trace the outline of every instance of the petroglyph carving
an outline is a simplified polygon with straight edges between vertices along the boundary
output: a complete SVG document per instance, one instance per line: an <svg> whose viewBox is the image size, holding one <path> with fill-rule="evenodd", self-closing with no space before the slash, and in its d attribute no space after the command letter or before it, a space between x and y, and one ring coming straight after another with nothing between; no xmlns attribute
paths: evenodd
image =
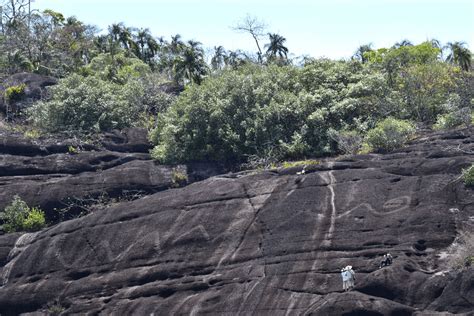
<svg viewBox="0 0 474 316"><path fill-rule="evenodd" d="M367 203L362 203L341 214L336 217L341 218L346 216L358 210L363 209L372 213L376 215L387 215L397 213L405 210L409 208L411 201L411 196L402 196L386 201L382 207L382 211L377 211L371 204Z"/></svg>
<svg viewBox="0 0 474 316"><path fill-rule="evenodd" d="M65 249L65 238L57 238L54 242L54 248L58 250L56 257L61 264L66 268L71 268L75 266L75 263L83 261L89 256L93 255L99 260L109 263L119 262L125 260L133 253L133 249L139 249L141 253L147 248L157 253L160 249L160 238L158 232L152 232L144 233L142 229L139 233L136 241L124 249L122 250L114 250L113 244L108 240L103 240L96 244L91 244L90 241L85 238L84 242L86 242L90 245L91 251L82 253L81 256L77 257L67 258L65 254L68 253Z"/></svg>
<svg viewBox="0 0 474 316"><path fill-rule="evenodd" d="M189 241L193 241L195 242L201 240L207 241L211 238L210 237L203 225L198 225L198 226L194 228L190 231L182 234L172 241L172 244L176 245L177 244L181 244L185 243Z"/></svg>

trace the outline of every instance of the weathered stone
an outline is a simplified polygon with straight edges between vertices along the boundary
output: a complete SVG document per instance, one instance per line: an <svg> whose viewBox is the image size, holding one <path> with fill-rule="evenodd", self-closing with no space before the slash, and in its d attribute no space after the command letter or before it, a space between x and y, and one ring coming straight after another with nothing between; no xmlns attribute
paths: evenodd
<svg viewBox="0 0 474 316"><path fill-rule="evenodd" d="M9 249L9 255L2 261L0 296L0 313L7 315L47 310L47 303L57 302L69 314L95 313L102 314L172 315L176 314L263 315L435 315L439 313L470 313L474 307L473 269L457 272L450 268L445 254L461 230L473 230L474 194L458 179L462 169L473 163L474 138L472 128L460 131L434 134L391 154L354 156L336 161L327 159L315 165L287 169L216 176L178 189L169 189L129 202L120 203L98 210L87 216L59 224L37 233L0 236L0 249ZM155 183L147 160L137 159L111 168L58 177L54 194L70 194L74 187L93 190L97 186L142 186ZM343 293L340 269L351 264L356 273L356 288L349 292ZM20 182L32 196L44 196L47 189L26 178ZM393 265L379 269L381 256L388 252L394 256ZM448 148L449 155L442 154Z"/></svg>
<svg viewBox="0 0 474 316"><path fill-rule="evenodd" d="M25 108L32 104L35 101L43 98L46 94L46 87L57 84L57 79L53 77L41 75L33 73L17 73L5 79L0 85L0 92L3 97L4 92L8 87L15 86L25 84L24 95L21 100L19 100L10 105L11 108L10 111L16 112ZM4 102L4 98L0 98L0 111L4 112L6 111L6 107Z"/></svg>

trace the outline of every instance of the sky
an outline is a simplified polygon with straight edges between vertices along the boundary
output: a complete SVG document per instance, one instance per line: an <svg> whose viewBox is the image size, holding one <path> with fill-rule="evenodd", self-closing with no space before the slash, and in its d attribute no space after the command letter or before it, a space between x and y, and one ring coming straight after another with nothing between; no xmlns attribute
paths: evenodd
<svg viewBox="0 0 474 316"><path fill-rule="evenodd" d="M256 53L255 43L249 34L239 33L231 28L248 15L252 16L265 23L267 32L277 33L286 38L286 45L293 57L307 55L314 57L349 58L360 45L372 43L375 48L388 47L404 39L419 43L435 37L443 43L457 41L465 41L469 49L474 50L474 0L303 0L58 0L34 0L32 7L39 10L50 9L60 12L67 16L75 16L81 21L95 25L103 30L107 30L107 26L113 23L123 22L128 26L150 29L154 36L162 36L169 41L171 35L181 34L184 40L198 40L208 50L220 45L229 50L240 49ZM262 44L267 43L267 36L261 39Z"/></svg>

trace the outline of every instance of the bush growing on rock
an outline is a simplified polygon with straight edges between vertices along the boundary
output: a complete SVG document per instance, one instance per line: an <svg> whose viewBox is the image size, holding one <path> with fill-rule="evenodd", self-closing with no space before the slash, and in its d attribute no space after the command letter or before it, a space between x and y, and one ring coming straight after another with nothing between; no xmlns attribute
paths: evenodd
<svg viewBox="0 0 474 316"><path fill-rule="evenodd" d="M137 114L135 109L129 105L123 94L121 86L98 79L94 77L84 77L77 75L72 75L58 82L59 84L51 88L51 99L47 101L35 104L29 111L29 116L33 123L40 128L50 132L65 131L75 131L86 132L106 130L130 126Z"/></svg>
<svg viewBox="0 0 474 316"><path fill-rule="evenodd" d="M342 130L338 131L331 129L329 132L330 137L337 143L337 148L345 154L357 154L362 147L363 138L360 133L354 130Z"/></svg>
<svg viewBox="0 0 474 316"><path fill-rule="evenodd" d="M372 125L380 113L385 113L386 96L391 95L386 86L384 77L365 68L354 62L335 62L327 60L317 60L309 63L302 68L290 66L281 67L274 65L264 67L257 65L243 66L236 70L228 70L207 79L200 86L194 85L187 88L163 116L159 117L157 128L149 136L156 146L151 155L162 162L178 162L196 160L221 161L233 163L247 162L248 157L264 157L271 147L275 160L294 159L331 153L330 139L327 133L329 127L339 129L343 126Z"/></svg>
<svg viewBox="0 0 474 316"><path fill-rule="evenodd" d="M90 64L86 66L82 69L82 73L86 75L93 75L105 81L110 81L115 83L124 84L133 78L139 78L146 74L152 73L150 67L145 63L139 59L134 57L127 57L123 51L117 54L106 53L100 54L91 60Z"/></svg>
<svg viewBox="0 0 474 316"><path fill-rule="evenodd" d="M44 212L37 208L30 208L25 201L23 201L20 197L16 195L13 200L11 204L6 207L4 211L0 213L0 217L3 222L2 229L7 232L24 231L34 231L42 229L45 225L45 217Z"/></svg>
<svg viewBox="0 0 474 316"><path fill-rule="evenodd" d="M440 115L438 116L436 124L434 126L435 129L448 129L460 126L468 126L471 124L472 116L472 111L469 107L465 107L446 114Z"/></svg>
<svg viewBox="0 0 474 316"><path fill-rule="evenodd" d="M461 232L459 236L456 241L451 248L452 248L452 253L449 262L449 266L454 269L462 269L472 267L474 264L474 233L470 232Z"/></svg>
<svg viewBox="0 0 474 316"><path fill-rule="evenodd" d="M139 124L141 115L151 112L164 110L173 101L173 97L168 95L157 88L152 91L148 87L149 83L137 78L129 81L123 85L103 80L93 76L85 77L74 74L60 81L58 85L51 87L51 96L49 100L40 102L34 105L28 112L29 117L35 126L49 132L59 132L63 131L83 133L104 131L119 128L127 127Z"/></svg>
<svg viewBox="0 0 474 316"><path fill-rule="evenodd" d="M5 99L8 102L21 100L25 94L25 90L26 86L25 84L19 84L21 85L17 85L11 86L7 88L6 89L4 93Z"/></svg>
<svg viewBox="0 0 474 316"><path fill-rule="evenodd" d="M392 118L388 118L378 123L374 129L369 130L366 137L366 140L373 150L381 152L388 152L398 148L402 147L409 138L415 131L414 126L410 122L403 120L399 120Z"/></svg>
<svg viewBox="0 0 474 316"><path fill-rule="evenodd" d="M178 188L185 185L188 181L188 177L186 171L181 170L178 168L174 168L172 171L172 179L171 187L176 188Z"/></svg>
<svg viewBox="0 0 474 316"><path fill-rule="evenodd" d="M466 186L470 187L474 187L474 164L468 168L464 170L463 171L463 179Z"/></svg>

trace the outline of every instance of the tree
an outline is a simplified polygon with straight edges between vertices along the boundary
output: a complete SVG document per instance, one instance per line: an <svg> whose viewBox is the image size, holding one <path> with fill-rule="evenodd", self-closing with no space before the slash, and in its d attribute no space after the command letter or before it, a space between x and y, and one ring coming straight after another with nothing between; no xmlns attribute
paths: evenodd
<svg viewBox="0 0 474 316"><path fill-rule="evenodd" d="M172 54L176 54L180 53L185 46L185 44L182 40L182 36L180 34L176 34L176 35L171 37L170 50Z"/></svg>
<svg viewBox="0 0 474 316"><path fill-rule="evenodd" d="M247 15L243 20L236 25L233 29L240 32L245 32L250 34L253 38L256 44L258 51L258 60L261 64L263 61L263 56L261 48L259 43L259 39L264 35L266 27L264 23L260 21L255 17Z"/></svg>
<svg viewBox="0 0 474 316"><path fill-rule="evenodd" d="M8 25L12 25L16 23L16 22L20 22L24 21L28 19L31 13L31 7L30 9L31 0L4 0L2 5L0 5L2 9L2 18L1 16L2 24L2 32L3 30L3 24Z"/></svg>
<svg viewBox="0 0 474 316"><path fill-rule="evenodd" d="M270 59L274 59L278 57L281 59L286 59L287 57L288 49L283 45L286 40L284 37L278 34L274 33L268 33L269 38L270 42L264 46L267 48L266 54L268 55Z"/></svg>
<svg viewBox="0 0 474 316"><path fill-rule="evenodd" d="M250 59L246 54L239 50L235 51L229 51L225 57L224 56L224 61L226 66L230 66L233 70L240 66L244 64L248 61L250 61Z"/></svg>
<svg viewBox="0 0 474 316"><path fill-rule="evenodd" d="M125 26L122 22L121 23L113 24L109 27L109 33L111 36L114 42L118 43L122 46L121 47L128 51L130 51L136 49L136 44L133 40L133 34L132 36L133 29Z"/></svg>
<svg viewBox="0 0 474 316"><path fill-rule="evenodd" d="M211 63L212 69L216 70L220 70L221 69L225 66L226 52L223 46L217 46L219 47L214 47L214 54L212 58L211 59Z"/></svg>
<svg viewBox="0 0 474 316"><path fill-rule="evenodd" d="M372 47L372 43L368 43L370 44L361 45L356 51L352 57L357 60L358 60L363 63L366 63L368 60L367 54L366 53L373 51Z"/></svg>
<svg viewBox="0 0 474 316"><path fill-rule="evenodd" d="M200 43L195 41L188 41L188 45L185 45L183 50L181 54L176 57L173 62L173 67L175 79L177 83L185 81L184 83L188 82L192 84L195 83L200 84L204 75L207 73L207 66L204 60L204 52L200 45Z"/></svg>
<svg viewBox="0 0 474 316"><path fill-rule="evenodd" d="M450 42L444 47L448 52L448 56L446 57L446 61L453 64L458 65L461 69L465 71L469 71L471 64L472 54L469 49L465 47L466 43L464 42Z"/></svg>
<svg viewBox="0 0 474 316"><path fill-rule="evenodd" d="M150 32L148 28L144 29L139 29L135 36L136 50L135 55L143 61L149 64L151 64L154 57L157 53L160 48L160 46L154 38Z"/></svg>
<svg viewBox="0 0 474 316"><path fill-rule="evenodd" d="M412 42L406 39L405 39L400 42L395 43L393 47L394 48L406 47L413 46Z"/></svg>
<svg viewBox="0 0 474 316"><path fill-rule="evenodd" d="M113 24L108 28L109 32L109 33L112 37L114 41L118 42L119 40L119 36L121 32L123 25L123 23L115 23L117 24Z"/></svg>

